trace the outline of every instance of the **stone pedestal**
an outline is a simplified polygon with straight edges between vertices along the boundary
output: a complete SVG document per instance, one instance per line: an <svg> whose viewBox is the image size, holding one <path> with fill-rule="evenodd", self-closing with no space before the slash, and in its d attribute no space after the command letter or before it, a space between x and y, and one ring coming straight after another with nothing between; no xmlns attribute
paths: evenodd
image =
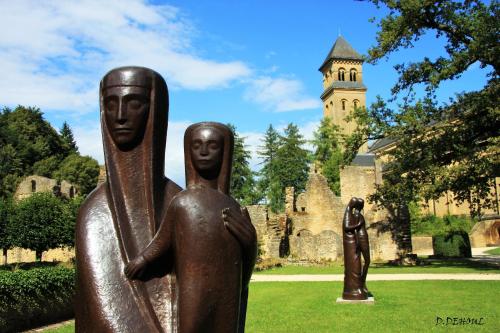
<svg viewBox="0 0 500 333"><path fill-rule="evenodd" d="M346 300L341 297L338 297L336 301L336 303L347 304L362 304L373 305L375 304L375 300L373 296L369 297L367 298L369 299L363 300Z"/></svg>

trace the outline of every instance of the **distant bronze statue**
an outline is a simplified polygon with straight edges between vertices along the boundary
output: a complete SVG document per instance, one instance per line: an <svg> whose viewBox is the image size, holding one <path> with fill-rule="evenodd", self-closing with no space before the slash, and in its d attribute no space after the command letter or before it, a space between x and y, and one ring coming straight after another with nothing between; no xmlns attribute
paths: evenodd
<svg viewBox="0 0 500 333"><path fill-rule="evenodd" d="M184 141L187 189L176 195L168 209L166 216L157 234L145 250L135 259L128 264L125 273L131 278L141 278L150 265L165 257L165 253L173 253L167 260L173 260L178 284L178 325L180 333L195 332L243 332L248 292L248 285L255 261L256 253L256 234L247 211L229 196L229 190L234 136L227 126L217 123L204 122L192 125L186 131Z"/></svg>
<svg viewBox="0 0 500 333"><path fill-rule="evenodd" d="M369 292L366 287L366 278L368 269L370 262L370 256L368 236L366 229L366 224L363 215L360 213L364 206L364 200L357 198L352 198L347 206L344 216L343 223L344 268L345 269L343 299L348 300L365 300L369 297ZM361 254L363 257L364 264L361 266Z"/></svg>
<svg viewBox="0 0 500 333"><path fill-rule="evenodd" d="M77 299L75 303L76 321L76 332L176 332L175 280L164 265L152 266L142 280L129 280L124 273L125 265L139 254L151 241L162 221L166 220L167 208L172 198L182 189L164 176L164 168L168 105L168 93L166 83L160 75L149 69L137 67L121 67L106 73L100 84L100 101L102 133L107 173L107 181L96 188L88 197L80 209L76 231L77 285Z"/></svg>

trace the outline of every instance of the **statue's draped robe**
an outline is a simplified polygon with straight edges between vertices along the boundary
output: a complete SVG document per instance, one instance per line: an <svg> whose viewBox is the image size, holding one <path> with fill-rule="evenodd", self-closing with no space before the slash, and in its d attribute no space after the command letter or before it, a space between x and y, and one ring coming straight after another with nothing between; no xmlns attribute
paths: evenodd
<svg viewBox="0 0 500 333"><path fill-rule="evenodd" d="M150 70L138 68L124 68L118 74L105 76L101 84L101 121L108 180L93 191L82 206L78 217L76 235L77 281L77 296L75 301L76 325L76 332L176 332L175 279L173 275L153 269L143 281L129 280L124 273L124 266L146 247L153 237L173 196L181 190L177 185L164 177L164 154L167 124L168 98L166 84L159 75ZM147 82L140 84L148 86L150 93L150 106L146 128L141 142L131 149L120 150L113 141L106 125L102 92L107 86L134 85L134 71L146 73Z"/></svg>
<svg viewBox="0 0 500 333"><path fill-rule="evenodd" d="M361 252L356 237L356 230L346 230L346 226L350 226L354 224L352 214L352 208L348 206L344 215L343 224L343 238L344 260L344 282L343 299L364 299L366 298L362 290L363 286L362 278L361 259Z"/></svg>

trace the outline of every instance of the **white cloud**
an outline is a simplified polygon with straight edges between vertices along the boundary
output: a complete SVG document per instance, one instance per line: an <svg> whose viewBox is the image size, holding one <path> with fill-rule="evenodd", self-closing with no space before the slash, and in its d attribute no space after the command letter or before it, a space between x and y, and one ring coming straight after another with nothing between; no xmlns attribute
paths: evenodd
<svg viewBox="0 0 500 333"><path fill-rule="evenodd" d="M294 79L263 77L262 77L249 81L249 86L245 94L245 99L262 105L267 109L271 111L281 112L319 108L321 104L318 99L306 96L304 92L304 88L302 82Z"/></svg>
<svg viewBox="0 0 500 333"><path fill-rule="evenodd" d="M138 65L153 68L161 73L172 86L189 89L205 89L223 87L232 81L252 74L247 65L239 61L221 62L200 57L191 45L192 38L197 32L190 22L185 19L176 7L153 5L141 0L120 1L116 0L104 1L95 0L73 1L0 1L0 66L3 76L0 82L0 91L4 92L0 100L0 104L11 105L21 104L38 106L45 109L68 110L82 112L95 111L97 85L101 77L108 69L124 65Z"/></svg>

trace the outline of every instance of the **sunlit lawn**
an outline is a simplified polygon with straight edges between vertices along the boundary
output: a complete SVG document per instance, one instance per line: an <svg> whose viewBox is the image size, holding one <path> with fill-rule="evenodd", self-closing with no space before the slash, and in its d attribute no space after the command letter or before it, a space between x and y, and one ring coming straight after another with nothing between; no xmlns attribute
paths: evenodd
<svg viewBox="0 0 500 333"><path fill-rule="evenodd" d="M487 254L494 255L500 255L500 247L499 247L486 251Z"/></svg>
<svg viewBox="0 0 500 333"><path fill-rule="evenodd" d="M336 304L336 298L341 295L342 282L293 282L251 283L246 332L285 332L289 333L320 332L426 332L430 331L445 332L497 332L500 325L500 308L497 301L500 297L500 281L382 281L372 282L368 286L375 297L375 305L349 304ZM451 320L449 325L436 325L437 316L446 321L447 317L475 318L484 325L452 325ZM61 333L73 332L75 326L69 325L59 329L47 331Z"/></svg>
<svg viewBox="0 0 500 333"><path fill-rule="evenodd" d="M496 267L482 263L460 259L458 260L424 260L423 264L416 266L393 266L386 264L379 264L375 263L370 266L369 274L383 274L426 273L500 273L500 267ZM300 266L288 265L283 267L279 267L257 272L253 274L343 274L344 270L343 266L341 262L334 262L330 264L321 266Z"/></svg>

